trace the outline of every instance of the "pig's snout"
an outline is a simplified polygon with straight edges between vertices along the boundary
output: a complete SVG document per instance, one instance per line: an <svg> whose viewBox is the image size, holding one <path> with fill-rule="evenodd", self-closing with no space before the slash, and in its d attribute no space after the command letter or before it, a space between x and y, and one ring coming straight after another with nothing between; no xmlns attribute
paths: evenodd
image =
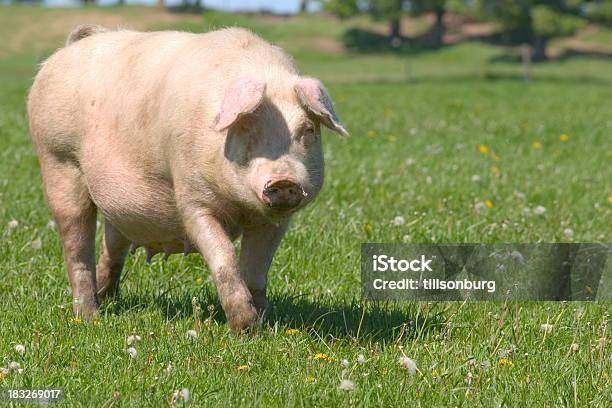
<svg viewBox="0 0 612 408"><path fill-rule="evenodd" d="M307 195L301 184L294 179L283 177L281 178L275 178L267 181L262 192L262 199L265 204L272 209L284 211L296 208L303 200Z"/></svg>

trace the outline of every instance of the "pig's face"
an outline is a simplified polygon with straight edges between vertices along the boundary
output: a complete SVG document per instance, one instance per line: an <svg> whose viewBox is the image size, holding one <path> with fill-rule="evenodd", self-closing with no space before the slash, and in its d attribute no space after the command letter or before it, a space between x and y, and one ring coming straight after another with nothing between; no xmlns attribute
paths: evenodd
<svg viewBox="0 0 612 408"><path fill-rule="evenodd" d="M237 181L234 193L242 203L270 218L283 218L312 201L322 187L324 170L321 137L321 123L343 135L348 135L335 113L330 98L320 82L309 78L297 78L293 86L281 93L277 90L266 96L266 86L251 79L241 79L228 89L216 126L218 130L227 131L224 156L229 161Z"/></svg>

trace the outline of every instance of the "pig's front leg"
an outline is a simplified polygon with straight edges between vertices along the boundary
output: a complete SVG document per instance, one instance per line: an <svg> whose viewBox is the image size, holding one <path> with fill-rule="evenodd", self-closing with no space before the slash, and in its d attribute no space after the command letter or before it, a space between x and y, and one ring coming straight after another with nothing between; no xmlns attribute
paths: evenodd
<svg viewBox="0 0 612 408"><path fill-rule="evenodd" d="M215 217L196 210L187 210L184 214L189 214L185 219L185 228L190 239L196 246L207 262L217 289L219 298L226 316L230 329L235 332L250 327L257 318L257 312L251 295L245 282L239 272L237 259L232 241L221 224Z"/></svg>
<svg viewBox="0 0 612 408"><path fill-rule="evenodd" d="M267 298L266 294L267 282L267 275L274 255L289 225L289 218L278 225L268 225L255 227L244 230L241 246L239 265L240 271L252 296L256 308L261 312L267 305Z"/></svg>

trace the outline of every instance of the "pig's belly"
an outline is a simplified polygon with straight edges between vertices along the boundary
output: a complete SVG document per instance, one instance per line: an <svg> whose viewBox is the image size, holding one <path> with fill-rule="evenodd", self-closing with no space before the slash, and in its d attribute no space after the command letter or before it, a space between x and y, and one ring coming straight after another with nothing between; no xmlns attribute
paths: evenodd
<svg viewBox="0 0 612 408"><path fill-rule="evenodd" d="M170 186L162 181L138 177L133 174L123 174L109 171L92 175L86 175L91 197L98 208L103 214L106 221L110 223L137 246L141 245L158 248L171 247L173 252L182 252L185 239L185 233L180 222L172 190Z"/></svg>

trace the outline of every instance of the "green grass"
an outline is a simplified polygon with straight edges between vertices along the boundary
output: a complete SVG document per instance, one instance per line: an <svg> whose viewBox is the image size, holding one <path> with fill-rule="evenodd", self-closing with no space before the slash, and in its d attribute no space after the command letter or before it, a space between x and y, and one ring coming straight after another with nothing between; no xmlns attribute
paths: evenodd
<svg viewBox="0 0 612 408"><path fill-rule="evenodd" d="M609 61L582 58L536 65L532 84L523 82L520 65L490 60L504 51L485 44L467 43L437 51L397 55L363 55L347 52L327 54L307 44L312 32L337 38L350 22L338 27L326 20L288 25L250 17L215 14L220 26L235 18L292 50L305 72L325 79L341 117L354 136L346 140L325 133L327 181L318 201L297 216L272 265L270 276L271 307L256 329L250 334L230 336L206 267L198 256L157 258L148 266L141 251L127 260L120 296L105 305L99 321L84 323L71 321L69 290L56 230L47 226L50 216L43 198L38 164L29 140L24 103L38 57L34 46L12 53L0 61L0 367L17 360L25 371L0 378L0 388L65 387L67 406L165 406L174 391L189 388L194 406L546 406L606 406L612 398L611 345L605 322L609 320L610 303L457 303L362 303L359 298L359 251L361 242L565 242L563 230L571 227L576 242L610 242L612 237L612 120L610 114L612 67ZM411 376L397 364L402 352L416 361L419 371ZM355 383L354 391L338 391L345 357L351 364L344 376ZM136 359L127 354L126 336L141 335ZM476 202L491 199L495 206L482 214L473 210ZM542 205L547 211L541 216L525 216L522 209ZM200 319L203 327L197 340L188 338L186 334ZM191 301L194 297L204 310L196 319ZM404 226L393 226L391 220L399 214L407 219ZM539 326L553 323L553 331L546 335ZM25 344L25 355L16 354L15 344ZM500 357L506 355L513 365L500 365ZM485 154L477 150L481 143L491 150ZM578 352L568 352L572 342L579 345ZM367 359L363 365L355 361L360 353ZM12 219L20 224L12 230L7 227ZM561 133L569 135L567 143L558 140ZM207 309L209 304L215 305L211 320ZM315 359L316 353L325 353L329 358ZM40 238L41 250L31 246Z"/></svg>

